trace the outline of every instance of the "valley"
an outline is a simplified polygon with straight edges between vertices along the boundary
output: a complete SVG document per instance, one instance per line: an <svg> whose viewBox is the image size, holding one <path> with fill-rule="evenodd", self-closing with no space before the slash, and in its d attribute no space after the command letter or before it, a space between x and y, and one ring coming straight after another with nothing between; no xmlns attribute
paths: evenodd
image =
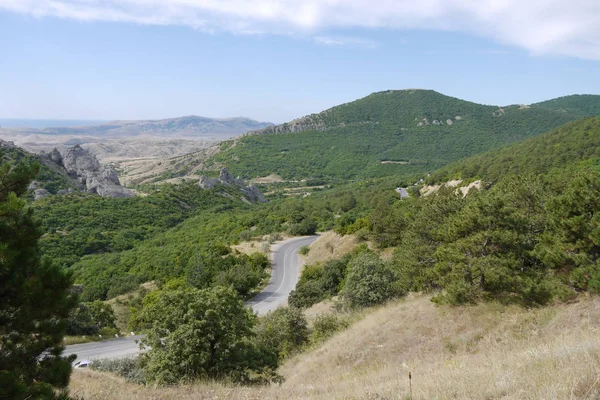
<svg viewBox="0 0 600 400"><path fill-rule="evenodd" d="M266 127L223 140L117 137L68 146L41 142L39 147L1 141L4 166L23 201L39 221L37 253L73 282L78 302L66 320L67 339L87 342L134 332L150 350L135 359L132 338L68 346L67 353L94 359L89 371L75 370L69 393L91 399L101 391L106 398L407 398L408 371L418 398L468 397L544 398L579 392L576 398L593 398L600 390L595 380L598 352L593 337L599 285L597 243L600 125L600 96L573 96L527 106L483 106L424 90L385 91L282 125ZM577 367L577 359L588 359L588 367ZM53 147L37 154L30 150ZM113 129L127 131L128 124Z"/></svg>

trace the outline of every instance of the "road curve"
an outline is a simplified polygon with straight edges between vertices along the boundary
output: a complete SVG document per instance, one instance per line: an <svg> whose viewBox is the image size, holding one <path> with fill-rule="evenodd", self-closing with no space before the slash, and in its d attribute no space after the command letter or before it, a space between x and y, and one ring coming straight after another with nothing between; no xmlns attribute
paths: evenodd
<svg viewBox="0 0 600 400"><path fill-rule="evenodd" d="M299 279L300 267L298 252L301 247L310 244L316 240L319 236L309 236L287 240L277 245L272 254L272 262L273 266L270 281L266 288L245 304L252 307L253 311L261 316L286 304L290 292L294 290Z"/></svg>
<svg viewBox="0 0 600 400"><path fill-rule="evenodd" d="M103 341L86 343L66 346L66 348L62 355L67 356L74 354L77 354L77 361L86 360L91 360L101 358L117 358L130 356L138 354L140 350L138 342L145 335L132 336L112 339Z"/></svg>
<svg viewBox="0 0 600 400"><path fill-rule="evenodd" d="M312 244L319 236L310 236L290 239L275 245L272 254L273 267L270 281L265 289L245 304L252 307L255 313L262 315L279 307L286 304L288 296L295 287L298 281L300 265L298 251L302 246ZM63 356L77 354L77 360L91 360L101 358L115 358L131 356L139 353L138 341L145 336L137 335L103 341L66 346Z"/></svg>

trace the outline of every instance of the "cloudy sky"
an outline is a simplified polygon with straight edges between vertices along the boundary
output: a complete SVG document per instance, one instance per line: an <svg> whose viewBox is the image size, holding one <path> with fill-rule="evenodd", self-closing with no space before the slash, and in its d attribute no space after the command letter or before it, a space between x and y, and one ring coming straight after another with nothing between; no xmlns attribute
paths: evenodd
<svg viewBox="0 0 600 400"><path fill-rule="evenodd" d="M472 101L490 104L529 103L572 93L600 93L600 0L174 0L0 0L0 118L110 119L162 118L193 114L214 117L239 116L281 122L361 97L375 91L408 88L427 88Z"/></svg>

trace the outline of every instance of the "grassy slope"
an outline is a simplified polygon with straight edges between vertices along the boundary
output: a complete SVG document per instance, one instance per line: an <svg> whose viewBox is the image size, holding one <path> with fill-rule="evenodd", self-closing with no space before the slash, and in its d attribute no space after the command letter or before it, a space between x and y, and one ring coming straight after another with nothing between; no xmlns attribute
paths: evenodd
<svg viewBox="0 0 600 400"><path fill-rule="evenodd" d="M553 168L562 167L582 161L600 157L600 117L595 117L572 122L550 132L504 148L461 160L433 173L429 180L435 182L446 181L454 177L469 178L478 177L493 181L508 173L545 173Z"/></svg>
<svg viewBox="0 0 600 400"><path fill-rule="evenodd" d="M589 96L572 103L567 111L543 105L526 108L515 106L502 107L481 105L450 97L429 90L401 90L375 93L357 101L351 102L302 119L304 129L311 126L319 130L305 130L295 133L252 135L241 138L232 147L230 141L223 144L223 151L212 159L212 163L224 163L236 174L249 178L277 173L286 179L323 178L331 180L372 177L432 171L453 161L543 133L594 111L600 107L600 96ZM408 161L408 164L381 164L385 161ZM430 123L419 127L425 117ZM433 120L442 121L442 125L433 125ZM282 129L290 129L285 123ZM447 120L452 120L452 125L448 125Z"/></svg>
<svg viewBox="0 0 600 400"><path fill-rule="evenodd" d="M280 370L287 380L280 386L257 388L228 387L222 384L199 384L174 388L147 388L125 383L120 379L91 371L75 371L70 390L86 399L215 399L404 399L408 398L408 371L413 373L413 398L418 399L488 399L492 398L515 399L596 399L600 394L600 337L596 334L600 326L600 299L583 297L574 303L529 310L490 304L468 307L437 307L425 297L415 297L402 301L394 302L375 310L346 331L337 334L319 348L291 359Z"/></svg>

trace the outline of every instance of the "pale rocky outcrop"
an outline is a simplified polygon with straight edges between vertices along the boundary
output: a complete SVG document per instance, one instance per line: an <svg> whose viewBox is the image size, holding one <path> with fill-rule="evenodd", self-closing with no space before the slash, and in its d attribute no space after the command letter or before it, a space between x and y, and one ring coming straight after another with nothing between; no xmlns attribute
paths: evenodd
<svg viewBox="0 0 600 400"><path fill-rule="evenodd" d="M34 200L36 200L36 201L49 196L52 194L47 190L42 188L39 189L35 189L34 192Z"/></svg>
<svg viewBox="0 0 600 400"><path fill-rule="evenodd" d="M1 139L0 140L0 147L3 147L9 149L13 149L17 148L17 147L13 141L5 141Z"/></svg>
<svg viewBox="0 0 600 400"><path fill-rule="evenodd" d="M224 168L220 170L219 178L214 178L212 179L202 175L199 180L199 186L203 189L215 189L218 185L239 186L240 190L245 197L245 200L255 203L258 202L267 202L267 200L257 187L250 185L246 186L245 182L239 178L234 178L227 168Z"/></svg>
<svg viewBox="0 0 600 400"><path fill-rule="evenodd" d="M95 155L84 149L81 146L77 145L68 149L63 156L56 148L45 156L51 161L65 169L69 176L76 179L81 186L81 189L105 197L119 198L126 197L133 197L134 193L125 187L121 186L116 172L110 166L102 166Z"/></svg>

